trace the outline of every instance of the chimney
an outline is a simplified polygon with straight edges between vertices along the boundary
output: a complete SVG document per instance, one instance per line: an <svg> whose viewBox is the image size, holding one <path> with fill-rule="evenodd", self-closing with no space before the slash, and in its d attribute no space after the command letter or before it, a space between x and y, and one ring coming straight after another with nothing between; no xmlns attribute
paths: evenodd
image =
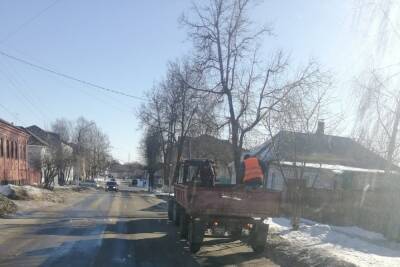
<svg viewBox="0 0 400 267"><path fill-rule="evenodd" d="M319 120L318 122L317 131L316 129L316 134L320 135L324 135L324 132L325 124L323 120Z"/></svg>

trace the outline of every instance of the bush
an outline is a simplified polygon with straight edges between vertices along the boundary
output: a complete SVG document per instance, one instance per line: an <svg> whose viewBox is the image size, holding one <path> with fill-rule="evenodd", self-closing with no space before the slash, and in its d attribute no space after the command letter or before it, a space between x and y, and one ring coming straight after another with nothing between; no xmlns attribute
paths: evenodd
<svg viewBox="0 0 400 267"><path fill-rule="evenodd" d="M4 216L3 215L15 213L17 211L17 207L15 203L6 197L0 194L0 216Z"/></svg>

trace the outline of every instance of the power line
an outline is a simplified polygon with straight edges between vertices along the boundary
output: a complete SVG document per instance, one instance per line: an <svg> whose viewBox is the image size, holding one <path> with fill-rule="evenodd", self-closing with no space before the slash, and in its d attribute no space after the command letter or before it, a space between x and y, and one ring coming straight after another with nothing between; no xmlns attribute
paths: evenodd
<svg viewBox="0 0 400 267"><path fill-rule="evenodd" d="M6 107L2 104L0 102L0 107L1 107L8 113L17 121L18 121L18 119L17 115L12 112Z"/></svg>
<svg viewBox="0 0 400 267"><path fill-rule="evenodd" d="M106 99L101 98L101 95L97 94L90 89L92 88L88 88L79 84L81 86L74 86L67 82L67 81L71 81L62 77L56 76L54 76L57 82L60 82L66 86L70 87L73 86L73 89L77 89L79 90L87 96L92 97L90 98L95 99L104 104L110 105L114 108L121 112L126 113L132 112L132 106L125 105L125 103L109 94L105 95ZM32 57L32 56L25 54L25 53L14 48L12 48L23 56ZM38 62L42 65L46 66L48 68L53 68L48 66L47 66L42 62L36 58L31 59L37 62ZM21 75L20 79L26 84L26 82ZM125 106L125 108L120 108L121 105ZM13 70L17 73L15 69ZM11 66L14 66L11 64L10 62ZM109 101L109 103L106 102Z"/></svg>
<svg viewBox="0 0 400 267"><path fill-rule="evenodd" d="M94 88L109 92L110 93L116 94L135 99L137 100L146 101L146 99L144 98L125 93L124 92L112 89L102 86L77 78L74 77L70 75L59 72L43 66L41 66L26 60L18 57L16 57L5 52L0 50L0 55L2 55L8 58L12 59L16 61L43 71L48 72L61 77L90 86Z"/></svg>
<svg viewBox="0 0 400 267"><path fill-rule="evenodd" d="M45 113L40 107L40 106L35 103L31 97L29 93L25 92L25 90L23 90L23 87L29 87L25 82L25 86L22 84L23 80L22 76L18 77L19 76L20 76L16 70L13 66L11 62L7 62L8 67L7 69L9 70L8 75L4 69L3 73L5 76L5 78L9 80L10 84L15 88L16 92L18 92L33 109L36 112L45 120L49 120L49 118ZM12 75L12 72L14 72L14 75ZM2 72L1 70L0 68L0 72Z"/></svg>
<svg viewBox="0 0 400 267"><path fill-rule="evenodd" d="M38 12L31 17L29 18L21 24L14 30L8 33L4 38L0 40L0 43L4 43L5 42L20 31L26 26L38 18L48 10L53 7L56 3L60 1L61 0L56 0L51 3L51 4L47 6L43 9Z"/></svg>
<svg viewBox="0 0 400 267"><path fill-rule="evenodd" d="M0 74L4 74L4 76L8 81L11 87L15 89L10 91L13 92L14 92L16 97L17 97L20 102L23 103L24 99L29 105L25 105L26 108L30 108L29 109L31 113L33 117L34 116L37 121L41 121L34 115L37 110L36 110L23 93L19 90L16 83L12 77L7 75L5 72L0 70ZM32 106L30 106L31 104ZM38 112L37 114L39 114ZM18 93L20 94L17 94Z"/></svg>

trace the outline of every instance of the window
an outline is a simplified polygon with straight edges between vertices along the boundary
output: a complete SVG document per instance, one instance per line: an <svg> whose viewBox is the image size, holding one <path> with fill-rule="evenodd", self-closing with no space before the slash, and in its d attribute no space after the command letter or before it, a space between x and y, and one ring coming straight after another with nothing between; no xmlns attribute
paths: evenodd
<svg viewBox="0 0 400 267"><path fill-rule="evenodd" d="M14 158L14 141L11 141L11 152L10 155L11 153L11 158Z"/></svg>
<svg viewBox="0 0 400 267"><path fill-rule="evenodd" d="M26 145L23 145L23 157L25 161L26 159Z"/></svg>
<svg viewBox="0 0 400 267"><path fill-rule="evenodd" d="M3 143L3 138L0 138L0 157L3 157L4 156Z"/></svg>
<svg viewBox="0 0 400 267"><path fill-rule="evenodd" d="M9 144L9 140L7 140L6 143L6 157L9 158L10 156Z"/></svg>
<svg viewBox="0 0 400 267"><path fill-rule="evenodd" d="M18 142L15 142L15 158L18 159Z"/></svg>

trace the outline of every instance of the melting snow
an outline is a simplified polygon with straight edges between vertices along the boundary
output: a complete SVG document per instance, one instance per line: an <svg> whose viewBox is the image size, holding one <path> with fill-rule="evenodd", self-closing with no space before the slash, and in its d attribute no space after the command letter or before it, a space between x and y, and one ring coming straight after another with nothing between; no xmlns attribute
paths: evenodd
<svg viewBox="0 0 400 267"><path fill-rule="evenodd" d="M280 234L280 236L296 246L306 247L312 249L321 250L331 255L359 266L400 266L400 244L388 241L381 234L367 231L357 227L342 227L323 224L308 220L301 220L301 225L299 231L291 231L290 219L284 218L273 218L268 220L271 230Z"/></svg>
<svg viewBox="0 0 400 267"><path fill-rule="evenodd" d="M12 193L13 192L11 188L11 185L2 185L4 186L0 186L0 194L5 195L3 196L9 197Z"/></svg>

